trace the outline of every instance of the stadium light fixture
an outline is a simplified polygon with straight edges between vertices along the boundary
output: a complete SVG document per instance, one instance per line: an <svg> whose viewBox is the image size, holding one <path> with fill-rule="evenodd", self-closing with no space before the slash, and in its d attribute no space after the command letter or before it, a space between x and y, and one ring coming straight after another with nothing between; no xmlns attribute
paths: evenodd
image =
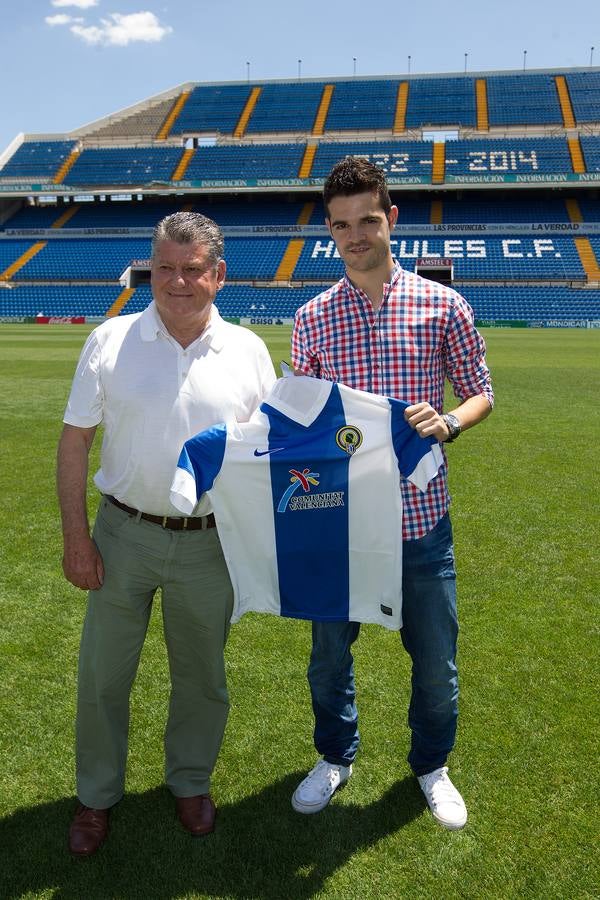
<svg viewBox="0 0 600 900"><path fill-rule="evenodd" d="M468 52L465 52L464 55L464 71L466 75L467 69L467 64L468 56Z"/></svg>
<svg viewBox="0 0 600 900"><path fill-rule="evenodd" d="M246 62L247 74L247 80L249 84L250 78L250 62L248 61Z"/></svg>
<svg viewBox="0 0 600 900"><path fill-rule="evenodd" d="M590 49L590 67L592 67L593 61L594 46L591 46Z"/></svg>
<svg viewBox="0 0 600 900"><path fill-rule="evenodd" d="M301 73L302 59L298 59L297 64L298 62L298 79L301 79Z"/></svg>
<svg viewBox="0 0 600 900"><path fill-rule="evenodd" d="M527 50L524 50L523 53L523 71L525 71L526 67Z"/></svg>
<svg viewBox="0 0 600 900"><path fill-rule="evenodd" d="M410 74L411 70L411 55L408 55L408 74Z"/></svg>
<svg viewBox="0 0 600 900"><path fill-rule="evenodd" d="M357 58L355 57L353 57L353 75L356 76L356 68Z"/></svg>

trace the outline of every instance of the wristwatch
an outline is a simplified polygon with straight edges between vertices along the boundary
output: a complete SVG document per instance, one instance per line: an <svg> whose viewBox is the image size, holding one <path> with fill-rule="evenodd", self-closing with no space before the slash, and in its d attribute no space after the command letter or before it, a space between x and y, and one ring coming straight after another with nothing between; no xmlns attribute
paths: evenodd
<svg viewBox="0 0 600 900"><path fill-rule="evenodd" d="M448 438L443 443L450 443L456 440L456 438L461 434L461 424L458 418L451 413L442 415L442 418L447 427L449 434Z"/></svg>

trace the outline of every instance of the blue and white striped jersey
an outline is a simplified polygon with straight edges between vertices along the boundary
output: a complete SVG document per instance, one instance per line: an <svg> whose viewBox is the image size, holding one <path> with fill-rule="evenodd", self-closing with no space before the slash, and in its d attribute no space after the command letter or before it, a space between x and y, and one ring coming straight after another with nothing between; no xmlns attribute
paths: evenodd
<svg viewBox="0 0 600 900"><path fill-rule="evenodd" d="M401 627L402 515L399 471L424 492L443 462L440 445L432 438L421 439L405 422L404 411L408 404L307 376L280 379L247 424L212 426L185 443L171 489L171 501L183 514L191 515L204 491L209 493L235 594L233 622L250 610L309 620L371 622L396 630Z"/></svg>

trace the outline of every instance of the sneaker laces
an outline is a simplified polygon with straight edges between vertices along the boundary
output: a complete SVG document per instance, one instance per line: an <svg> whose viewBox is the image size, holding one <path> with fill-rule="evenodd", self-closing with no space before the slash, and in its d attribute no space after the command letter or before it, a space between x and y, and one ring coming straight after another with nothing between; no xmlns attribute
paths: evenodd
<svg viewBox="0 0 600 900"><path fill-rule="evenodd" d="M311 771L305 780L318 786L318 790L324 795L329 792L329 789L333 786L336 776L339 776L339 769L331 764L324 760L320 760Z"/></svg>
<svg viewBox="0 0 600 900"><path fill-rule="evenodd" d="M446 802L457 803L457 791L447 774L447 766L427 774L422 777L421 783L424 791L430 795L434 803L438 805Z"/></svg>

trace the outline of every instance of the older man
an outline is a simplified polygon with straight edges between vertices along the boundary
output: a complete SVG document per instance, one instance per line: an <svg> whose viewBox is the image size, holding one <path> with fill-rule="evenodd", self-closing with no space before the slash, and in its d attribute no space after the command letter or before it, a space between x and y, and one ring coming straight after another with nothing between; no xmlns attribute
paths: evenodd
<svg viewBox="0 0 600 900"><path fill-rule="evenodd" d="M109 319L92 332L82 351L66 410L58 454L58 491L63 524L65 578L89 593L79 659L76 752L78 806L69 834L69 848L74 855L90 856L108 836L109 810L123 796L128 738L129 698L148 624L153 598L159 586L162 591L162 611L171 678L171 693L165 737L166 782L175 797L179 821L195 836L214 830L215 807L210 795L210 779L223 736L229 708L223 654L232 607L232 590L208 499L202 497L191 518L181 518L169 500L169 488L182 444L199 431L222 421L247 421L276 378L265 344L250 331L224 322L212 304L225 279L222 232L213 221L197 213L177 213L159 221L153 236L151 273L153 301L142 313ZM102 495L92 537L88 526L86 492L89 452L99 423L104 429L100 466L94 480Z"/></svg>

